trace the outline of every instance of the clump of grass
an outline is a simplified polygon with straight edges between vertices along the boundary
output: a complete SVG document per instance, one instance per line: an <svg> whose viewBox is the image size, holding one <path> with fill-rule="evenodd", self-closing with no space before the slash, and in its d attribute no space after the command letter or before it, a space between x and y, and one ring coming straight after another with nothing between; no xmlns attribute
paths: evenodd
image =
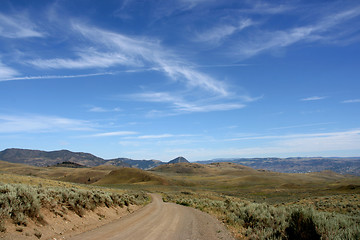
<svg viewBox="0 0 360 240"><path fill-rule="evenodd" d="M279 206L275 206L264 203L255 203L239 199L223 196L222 199L215 200L203 195L168 194L163 197L164 201L171 201L183 205L193 207L217 216L219 220L223 221L227 226L235 231L237 236L241 239L337 239L360 239L360 216L354 216L342 214L334 212L326 212L318 211L313 208L299 205Z"/></svg>
<svg viewBox="0 0 360 240"><path fill-rule="evenodd" d="M140 192L119 194L95 189L89 190L73 188L50 187L34 186L23 184L0 184L0 231L5 231L4 220L7 219L12 219L15 224L27 226L27 218L29 218L41 221L40 208L47 208L51 211L60 216L68 210L73 211L81 217L83 216L86 210L93 210L99 206L105 206L107 207L118 206L122 207L131 205L140 205L150 200L145 193ZM59 208L63 213L59 212Z"/></svg>

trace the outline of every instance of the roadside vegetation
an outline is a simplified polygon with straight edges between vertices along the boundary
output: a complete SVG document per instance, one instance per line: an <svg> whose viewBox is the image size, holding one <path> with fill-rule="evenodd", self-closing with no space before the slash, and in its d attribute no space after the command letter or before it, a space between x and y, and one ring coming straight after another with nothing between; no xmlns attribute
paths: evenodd
<svg viewBox="0 0 360 240"><path fill-rule="evenodd" d="M9 184L0 183L0 232L6 231L5 225L5 221L11 219L14 224L26 226L29 218L39 222L43 222L43 217L40 212L40 208L45 208L57 215L63 216L69 211L73 211L81 217L85 214L86 210L93 210L101 205L109 208L115 206L126 207L130 205L142 205L149 201L147 194L140 192L118 193L106 191L100 188L86 189L77 188L74 186L70 188L37 185L39 186L34 186L26 184L21 184L7 183Z"/></svg>
<svg viewBox="0 0 360 240"><path fill-rule="evenodd" d="M219 196L212 194L202 194L186 192L180 193L167 193L163 195L164 201L168 201L187 206L196 208L214 215L220 220L225 223L238 239L244 239L332 239L336 240L345 239L360 239L360 216L352 214L345 214L334 211L330 212L317 210L310 205L287 204L281 205L272 205L265 203L256 203L232 197L224 196Z"/></svg>

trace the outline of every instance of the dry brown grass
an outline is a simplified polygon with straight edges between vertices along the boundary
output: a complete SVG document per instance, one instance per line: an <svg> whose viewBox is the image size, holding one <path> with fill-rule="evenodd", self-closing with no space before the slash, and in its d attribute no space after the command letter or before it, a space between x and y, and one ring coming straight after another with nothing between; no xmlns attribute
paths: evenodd
<svg viewBox="0 0 360 240"><path fill-rule="evenodd" d="M132 168L123 168L115 170L114 170L93 184L100 185L111 185L126 184L159 185L169 185L168 181L164 178L149 172L138 169Z"/></svg>

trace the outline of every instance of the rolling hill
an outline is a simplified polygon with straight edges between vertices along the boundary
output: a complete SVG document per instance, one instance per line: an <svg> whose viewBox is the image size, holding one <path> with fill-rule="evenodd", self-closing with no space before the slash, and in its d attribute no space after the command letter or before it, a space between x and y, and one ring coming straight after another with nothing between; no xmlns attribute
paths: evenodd
<svg viewBox="0 0 360 240"><path fill-rule="evenodd" d="M168 185L168 180L160 176L150 172L135 168L126 168L110 165L102 165L89 168L75 168L61 165L49 167L43 167L31 166L23 164L4 162L6 161L0 161L0 174L13 174L17 175L38 177L46 179L83 184L109 185L120 184L137 184L135 183L143 184Z"/></svg>
<svg viewBox="0 0 360 240"><path fill-rule="evenodd" d="M126 167L137 168L145 170L151 169L159 166L176 163L190 163L183 157L178 157L168 162L164 162L157 160L135 160L128 158L103 159L88 153L78 152L73 152L66 150L52 151L48 152L44 151L12 148L0 151L0 160L15 163L27 164L34 166L52 166L66 162L70 162L89 167L104 165L112 165L122 167ZM328 170L342 174L348 174L360 176L360 157L336 158L310 157L296 157L294 158L233 158L229 159L223 158L204 161L199 161L195 162L203 165L218 162L230 162L239 164L253 168L286 173L299 173L318 172Z"/></svg>
<svg viewBox="0 0 360 240"><path fill-rule="evenodd" d="M358 177L346 176L330 171L306 173L282 173L263 170L258 170L239 164L228 162L221 162L219 163L204 164L194 163L180 163L163 165L152 169L150 171L171 180L178 185L208 189L226 194L243 195L247 197L252 195L257 196L271 196L272 198L295 195L300 193L305 195L312 194L320 189L324 191L336 191L340 188L352 188L356 190L353 186L360 186L360 180Z"/></svg>
<svg viewBox="0 0 360 240"><path fill-rule="evenodd" d="M169 184L168 180L153 173L145 171L140 169L132 168L124 168L120 169L117 169L112 171L108 174L99 180L94 183L94 184L99 185L111 185L132 184L163 185L167 185Z"/></svg>

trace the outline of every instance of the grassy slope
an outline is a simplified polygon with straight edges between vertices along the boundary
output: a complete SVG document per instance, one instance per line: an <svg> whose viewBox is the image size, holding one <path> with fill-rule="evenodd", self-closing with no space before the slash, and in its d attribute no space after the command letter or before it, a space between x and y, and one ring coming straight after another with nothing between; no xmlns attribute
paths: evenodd
<svg viewBox="0 0 360 240"><path fill-rule="evenodd" d="M0 173L15 174L21 176L31 176L54 180L66 182L70 182L84 184L107 185L129 184L162 185L168 185L169 181L165 178L151 172L146 171L134 168L125 168L114 166L109 166L105 165L89 168L76 168L54 167L37 167L21 164L17 164L0 161Z"/></svg>
<svg viewBox="0 0 360 240"><path fill-rule="evenodd" d="M119 169L119 167L111 166L101 166L90 168L76 168L54 167L37 167L21 164L17 164L0 161L0 172L9 173L20 175L33 176L49 179L70 182L86 184L92 183L97 181L105 176L111 172L112 170Z"/></svg>
<svg viewBox="0 0 360 240"><path fill-rule="evenodd" d="M228 195L236 196L240 196L251 200L276 202L291 201L315 195L319 196L336 193L356 193L360 191L356 186L360 186L360 177L355 177L345 176L328 171L319 173L297 174L292 174L280 173L258 170L232 163L219 163L207 165L194 164L190 163L178 163L180 164L165 165L152 169L153 172L162 176L170 179L179 185L195 190L211 191Z"/></svg>
<svg viewBox="0 0 360 240"><path fill-rule="evenodd" d="M120 168L122 169L117 169L112 171L94 184L99 185L105 185L128 184L136 184L157 185L169 185L168 180L155 174L145 171L139 169L131 168Z"/></svg>

